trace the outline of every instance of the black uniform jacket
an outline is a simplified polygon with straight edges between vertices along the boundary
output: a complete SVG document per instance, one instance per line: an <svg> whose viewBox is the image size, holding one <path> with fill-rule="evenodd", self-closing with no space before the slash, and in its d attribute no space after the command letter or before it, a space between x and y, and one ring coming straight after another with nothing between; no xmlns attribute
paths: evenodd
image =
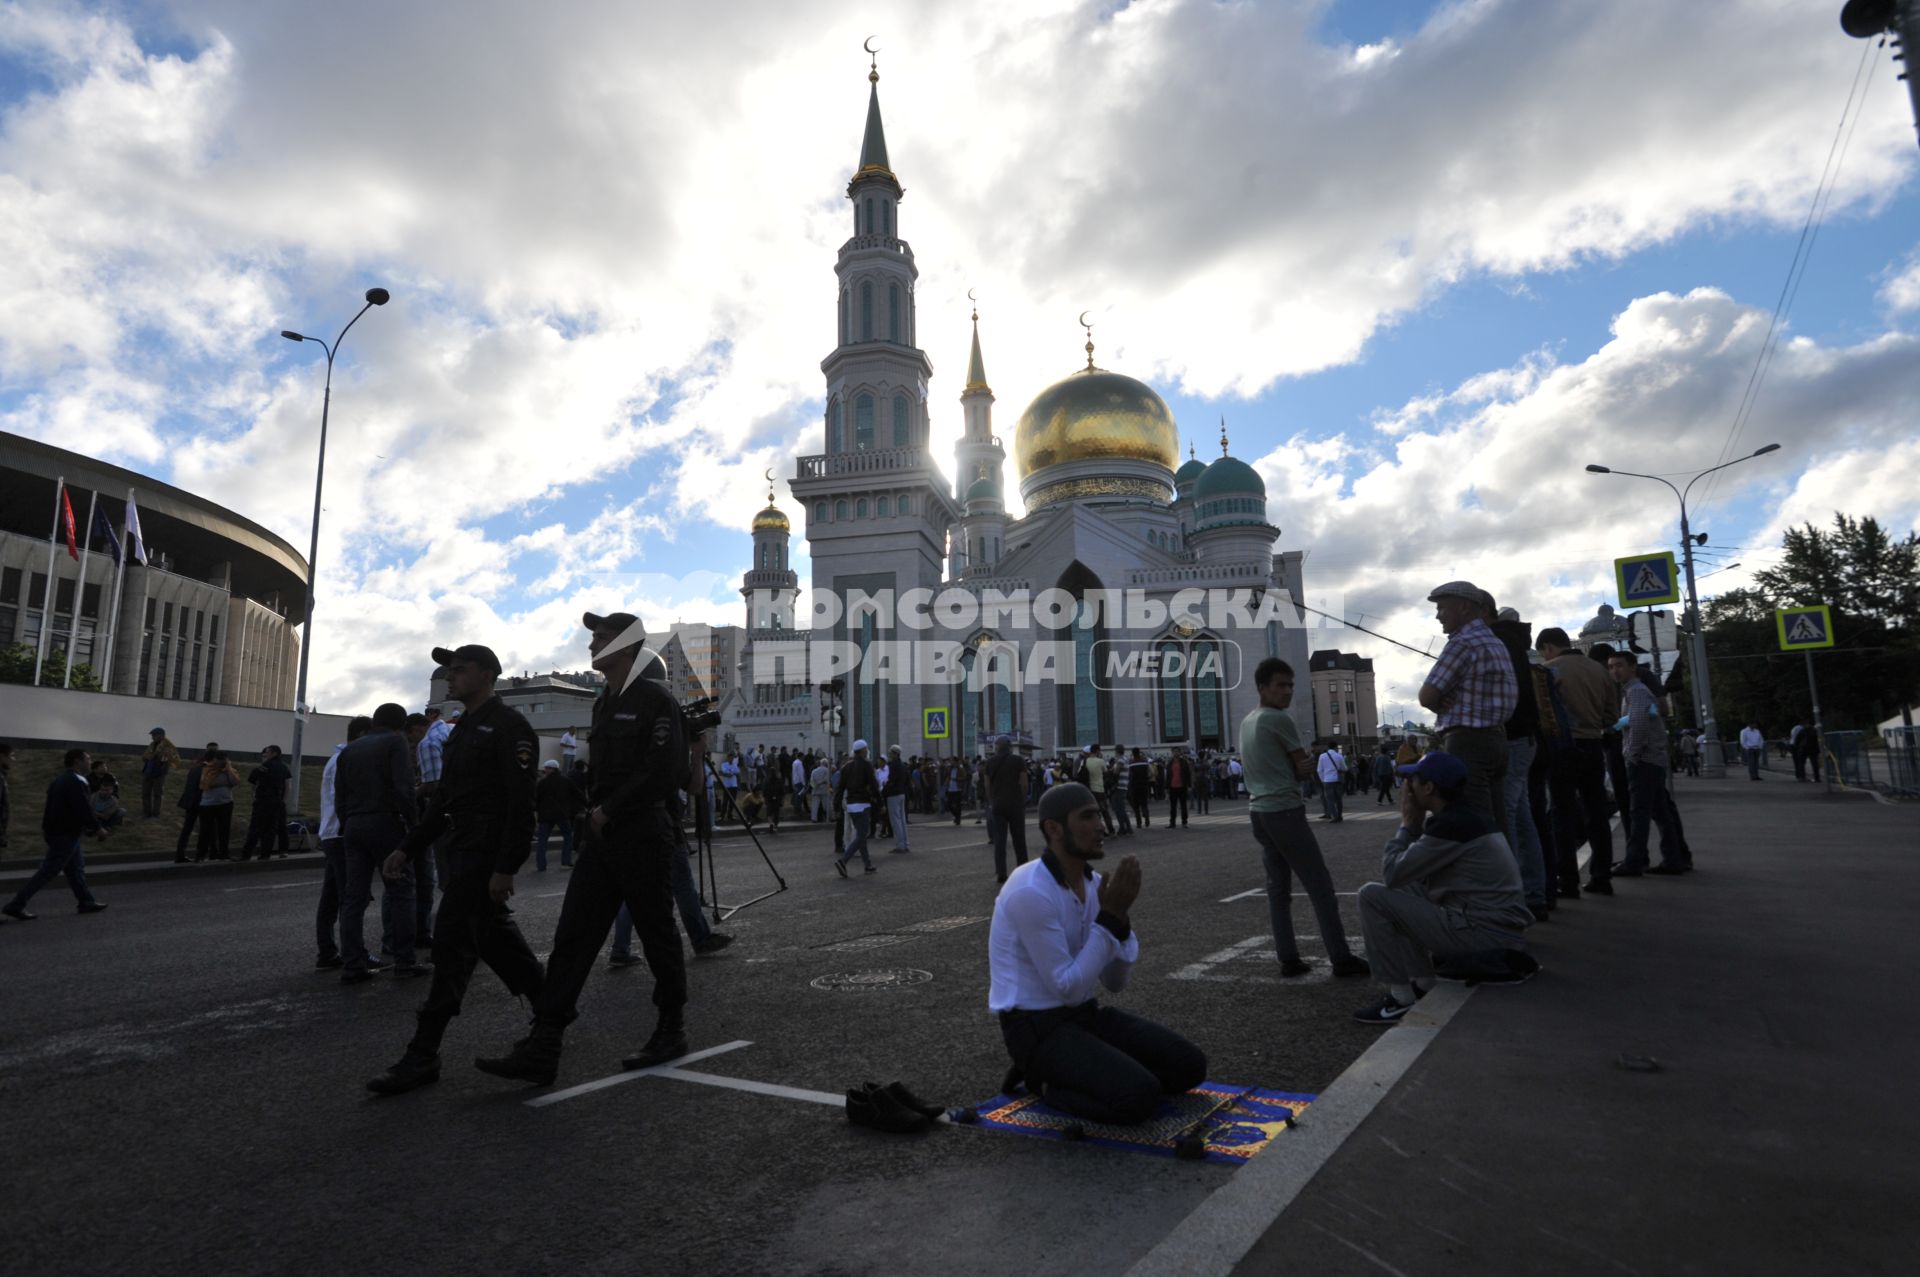
<svg viewBox="0 0 1920 1277"><path fill-rule="evenodd" d="M646 828L640 817L657 807L670 806L690 782L689 752L678 706L668 691L658 683L641 677L622 691L607 690L594 707L591 731L590 784L591 802L607 816L607 834Z"/></svg>
<svg viewBox="0 0 1920 1277"><path fill-rule="evenodd" d="M454 876L482 872L514 875L528 858L534 823L534 791L539 752L537 737L523 716L496 697L462 716L444 744L442 774L426 813L410 833L403 848L411 857L419 854L450 829L452 835L446 851L448 872Z"/></svg>

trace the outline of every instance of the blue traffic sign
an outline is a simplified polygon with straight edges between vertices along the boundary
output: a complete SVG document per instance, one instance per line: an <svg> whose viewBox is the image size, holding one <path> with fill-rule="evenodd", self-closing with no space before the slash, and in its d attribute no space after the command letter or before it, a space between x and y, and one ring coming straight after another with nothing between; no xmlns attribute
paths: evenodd
<svg viewBox="0 0 1920 1277"><path fill-rule="evenodd" d="M1672 552L1662 552L1614 559L1620 604L1624 607L1637 607L1679 602L1679 590L1677 566Z"/></svg>

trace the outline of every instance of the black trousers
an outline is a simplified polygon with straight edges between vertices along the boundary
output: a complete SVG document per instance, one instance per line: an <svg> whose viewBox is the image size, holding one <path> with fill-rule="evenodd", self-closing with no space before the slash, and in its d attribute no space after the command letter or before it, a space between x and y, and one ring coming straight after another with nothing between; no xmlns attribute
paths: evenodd
<svg viewBox="0 0 1920 1277"><path fill-rule="evenodd" d="M670 859L675 847L673 820L663 807L646 812L627 827L610 826L599 837L591 834L568 882L549 960L545 985L534 1009L539 1020L565 1026L575 1017L578 998L597 961L623 902L627 907L655 984L652 1002L664 1012L677 1012L687 1001L685 955L674 919Z"/></svg>
<svg viewBox="0 0 1920 1277"><path fill-rule="evenodd" d="M280 855L288 855L289 847L287 814L284 802L261 802L253 805L246 835L242 846L241 859L249 859L257 845L263 859L269 854L271 844L277 839L277 850Z"/></svg>
<svg viewBox="0 0 1920 1277"><path fill-rule="evenodd" d="M198 816L199 832L196 860L211 858L224 860L229 858L230 838L233 804L222 803L200 807Z"/></svg>
<svg viewBox="0 0 1920 1277"><path fill-rule="evenodd" d="M1169 806L1168 823L1170 828L1177 817L1180 824L1185 825L1188 820L1188 791L1184 788L1167 790Z"/></svg>
<svg viewBox="0 0 1920 1277"><path fill-rule="evenodd" d="M446 880L434 926L432 953L434 968L427 997L419 1011L419 1028L411 1048L422 1055L437 1052L446 1024L459 1013L476 966L483 961L500 977L510 993L537 1001L543 985L542 967L506 905L494 901L488 892L490 873L485 866L468 866Z"/></svg>
<svg viewBox="0 0 1920 1277"><path fill-rule="evenodd" d="M1163 1096L1180 1095L1205 1081L1207 1065L1203 1052L1175 1032L1129 1013L1090 1000L1076 1007L1002 1013L1000 1023L1008 1053L1029 1087L1055 1108L1094 1121L1116 1124L1135 1124L1150 1117Z"/></svg>
<svg viewBox="0 0 1920 1277"><path fill-rule="evenodd" d="M181 859L185 857L190 842L193 838L200 809L197 805L182 807L183 823L176 845L176 859Z"/></svg>
<svg viewBox="0 0 1920 1277"><path fill-rule="evenodd" d="M1147 787L1130 787L1128 792L1133 812L1135 823L1143 827L1150 826L1150 795Z"/></svg>
<svg viewBox="0 0 1920 1277"><path fill-rule="evenodd" d="M1597 740L1578 740L1567 746L1555 748L1548 782L1552 801L1553 851L1557 863L1559 891L1570 895L1579 883L1577 852L1582 843L1592 843L1589 873L1595 881L1611 880L1612 842L1607 799L1607 769L1603 743Z"/></svg>

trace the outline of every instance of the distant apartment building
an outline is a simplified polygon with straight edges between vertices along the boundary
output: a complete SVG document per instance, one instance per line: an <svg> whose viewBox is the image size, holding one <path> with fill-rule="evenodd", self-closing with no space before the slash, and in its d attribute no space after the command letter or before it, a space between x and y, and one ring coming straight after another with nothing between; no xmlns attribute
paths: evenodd
<svg viewBox="0 0 1920 1277"><path fill-rule="evenodd" d="M719 626L702 623L674 623L662 637L658 648L667 667L668 682L677 700L683 702L702 697L723 698L735 687L745 631L739 626Z"/></svg>
<svg viewBox="0 0 1920 1277"><path fill-rule="evenodd" d="M1378 745L1378 716L1372 659L1334 650L1313 651L1309 660L1315 738L1322 740L1337 740L1349 755L1357 748L1372 748Z"/></svg>

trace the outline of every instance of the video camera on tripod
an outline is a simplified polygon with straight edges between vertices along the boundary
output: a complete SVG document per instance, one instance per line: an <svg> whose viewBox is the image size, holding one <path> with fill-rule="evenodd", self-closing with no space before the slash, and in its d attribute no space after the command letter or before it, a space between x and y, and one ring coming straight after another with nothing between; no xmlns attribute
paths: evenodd
<svg viewBox="0 0 1920 1277"><path fill-rule="evenodd" d="M702 734L718 726L722 720L722 715L715 707L717 698L710 696L696 698L678 706L682 719L683 729L689 739Z"/></svg>

